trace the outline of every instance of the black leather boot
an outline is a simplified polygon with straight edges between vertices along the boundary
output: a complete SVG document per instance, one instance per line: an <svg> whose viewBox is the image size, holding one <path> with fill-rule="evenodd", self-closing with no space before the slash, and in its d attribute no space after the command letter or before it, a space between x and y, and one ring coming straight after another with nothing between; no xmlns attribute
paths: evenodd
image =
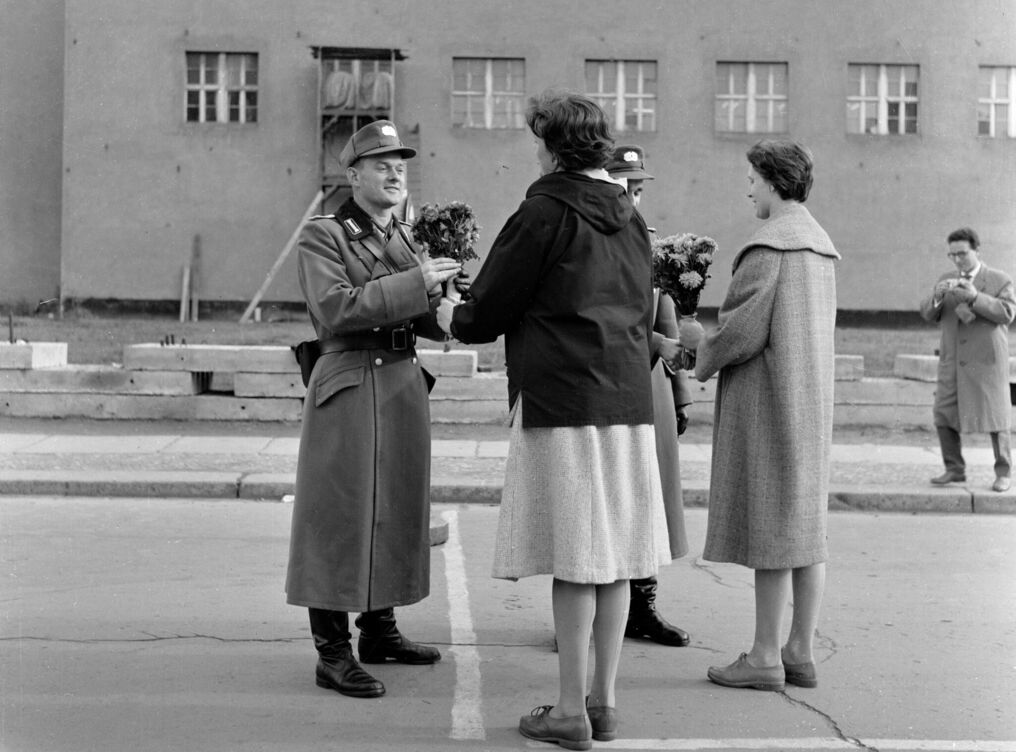
<svg viewBox="0 0 1016 752"><path fill-rule="evenodd" d="M631 596L629 614L625 632L626 637L647 639L663 645L681 647L690 644L690 637L688 633L670 624L660 616L655 607L657 580L654 576L646 579L630 580Z"/></svg>
<svg viewBox="0 0 1016 752"><path fill-rule="evenodd" d="M352 654L351 637L348 627L348 613L310 608L309 612L312 635L319 657L315 672L317 686L334 690L346 696L364 698L380 697L386 693L383 684L363 670Z"/></svg>
<svg viewBox="0 0 1016 752"><path fill-rule="evenodd" d="M397 628L393 608L376 611L365 612L359 615L354 624L361 630L358 642L358 653L361 662L370 664L383 663L390 659L401 663L417 665L433 664L441 659L439 651L433 647L417 644L404 637Z"/></svg>

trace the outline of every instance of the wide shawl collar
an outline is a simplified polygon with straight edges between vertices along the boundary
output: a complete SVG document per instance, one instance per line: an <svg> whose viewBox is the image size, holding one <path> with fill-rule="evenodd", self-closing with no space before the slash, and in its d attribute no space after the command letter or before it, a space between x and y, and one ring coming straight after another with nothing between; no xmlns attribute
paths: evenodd
<svg viewBox="0 0 1016 752"><path fill-rule="evenodd" d="M768 220L757 229L748 242L741 247L733 260L733 268L736 269L746 251L754 247L763 246L779 251L796 251L805 250L836 259L841 258L828 235L812 216L806 207L799 203L791 203L779 215Z"/></svg>

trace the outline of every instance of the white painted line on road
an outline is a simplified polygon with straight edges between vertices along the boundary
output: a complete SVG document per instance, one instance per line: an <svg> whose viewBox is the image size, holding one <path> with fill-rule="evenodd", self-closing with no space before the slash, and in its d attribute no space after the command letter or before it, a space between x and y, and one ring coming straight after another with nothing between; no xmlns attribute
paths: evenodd
<svg viewBox="0 0 1016 752"><path fill-rule="evenodd" d="M455 510L443 512L442 517L448 525L448 539L442 547L444 555L451 633L451 643L450 652L455 659L456 675L450 738L458 740L486 740L482 710L482 697L479 653L475 645L476 637L473 626L464 560L458 526L458 516Z"/></svg>
<svg viewBox="0 0 1016 752"><path fill-rule="evenodd" d="M827 737L823 738L795 738L639 739L619 739L608 742L597 742L594 748L610 750L670 750L688 752L699 750L813 750L817 752L826 750L855 752L864 748L839 738ZM887 739L860 739L862 745L884 752L1016 752L1016 741L937 740ZM558 745L528 741L525 745L531 749L550 749Z"/></svg>

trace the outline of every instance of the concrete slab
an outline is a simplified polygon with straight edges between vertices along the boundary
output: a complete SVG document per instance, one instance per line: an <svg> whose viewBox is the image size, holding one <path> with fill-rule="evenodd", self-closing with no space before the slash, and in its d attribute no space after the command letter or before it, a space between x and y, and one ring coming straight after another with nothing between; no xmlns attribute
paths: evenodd
<svg viewBox="0 0 1016 752"><path fill-rule="evenodd" d="M504 458L508 456L509 448L509 441L480 441L477 447L476 456L480 457L499 458Z"/></svg>
<svg viewBox="0 0 1016 752"><path fill-rule="evenodd" d="M232 391L234 395L241 397L289 397L302 398L307 393L299 373L268 373L238 372L233 375Z"/></svg>
<svg viewBox="0 0 1016 752"><path fill-rule="evenodd" d="M969 513L973 512L972 493L962 487L930 488L917 491L912 487L879 486L831 486L829 496L829 510L840 510L914 512Z"/></svg>
<svg viewBox="0 0 1016 752"><path fill-rule="evenodd" d="M67 342L26 342L12 343L3 340L0 344L0 369L28 369L62 367L67 365Z"/></svg>
<svg viewBox="0 0 1016 752"><path fill-rule="evenodd" d="M260 372L299 373L299 367L290 348L285 346L184 345L163 346L157 343L128 344L124 348L123 364L126 369L141 370L173 370L219 372Z"/></svg>
<svg viewBox="0 0 1016 752"><path fill-rule="evenodd" d="M190 397L180 396L105 395L95 394L36 394L0 393L0 416L21 417L77 417L101 420L121 419L126 420L165 420L188 421L193 420L299 422L302 411L302 401L297 399L273 398L260 399L234 397L230 395L203 394Z"/></svg>
<svg viewBox="0 0 1016 752"><path fill-rule="evenodd" d="M864 360L863 356L857 355L836 355L834 366L834 378L838 381L855 381L864 378Z"/></svg>
<svg viewBox="0 0 1016 752"><path fill-rule="evenodd" d="M465 440L460 441L456 440L432 440L431 445L431 457L472 457L476 456L477 450L477 442Z"/></svg>
<svg viewBox="0 0 1016 752"><path fill-rule="evenodd" d="M236 473L144 471L41 471L0 470L0 495L13 495L170 498L193 498L236 499L239 479Z"/></svg>
<svg viewBox="0 0 1016 752"><path fill-rule="evenodd" d="M284 496L294 493L295 483L295 475L291 473L253 473L242 476L239 481L238 498L245 499L280 501Z"/></svg>
<svg viewBox="0 0 1016 752"><path fill-rule="evenodd" d="M973 508L975 513L982 514L1004 514L1009 515L1016 514L1016 491L1011 490L1003 493L999 493L991 491L975 491L973 495Z"/></svg>
<svg viewBox="0 0 1016 752"><path fill-rule="evenodd" d="M418 349L417 353L423 366L434 376L459 377L471 377L477 373L478 356L476 351L452 349L448 351L429 349Z"/></svg>
<svg viewBox="0 0 1016 752"><path fill-rule="evenodd" d="M210 383L210 374L192 373L177 371L130 371L114 366L92 365L71 365L53 368L30 370L0 370L0 392L91 393L170 395L195 395L207 391Z"/></svg>
<svg viewBox="0 0 1016 752"><path fill-rule="evenodd" d="M897 354L894 360L894 375L901 378L933 382L937 380L938 355Z"/></svg>

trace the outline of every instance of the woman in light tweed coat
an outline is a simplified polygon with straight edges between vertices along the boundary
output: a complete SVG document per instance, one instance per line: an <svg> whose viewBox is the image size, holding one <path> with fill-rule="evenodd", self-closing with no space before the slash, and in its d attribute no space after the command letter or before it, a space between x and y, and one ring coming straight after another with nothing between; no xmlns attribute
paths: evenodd
<svg viewBox="0 0 1016 752"><path fill-rule="evenodd" d="M808 687L816 685L812 646L825 581L827 495L833 414L835 297L835 261L840 257L828 236L803 205L812 184L812 161L809 151L791 141L763 141L749 149L749 192L758 219L766 220L735 257L733 276L715 328L703 336L701 326L683 324L680 338L687 348L697 345L695 375L702 382L719 372L715 409L708 524L704 559L737 563L755 569L756 630L752 649L727 667L709 669L709 679L724 686L782 690L786 682ZM794 606L789 640L781 649L782 619L791 593Z"/></svg>

